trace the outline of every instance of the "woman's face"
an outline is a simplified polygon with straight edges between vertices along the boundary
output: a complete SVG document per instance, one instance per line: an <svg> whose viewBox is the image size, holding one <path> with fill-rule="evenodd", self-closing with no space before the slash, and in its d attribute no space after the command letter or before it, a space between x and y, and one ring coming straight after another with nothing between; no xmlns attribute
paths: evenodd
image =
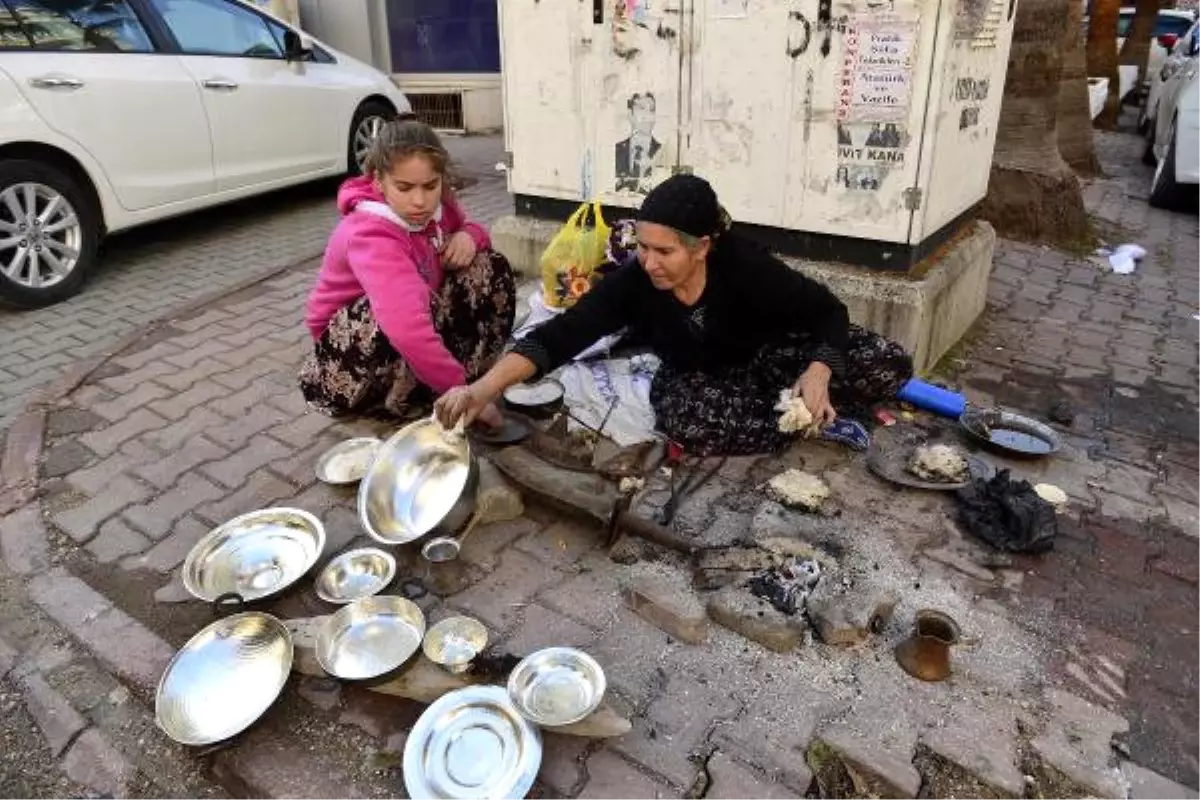
<svg viewBox="0 0 1200 800"><path fill-rule="evenodd" d="M389 207L408 222L417 226L423 226L431 220L442 200L443 188L443 177L435 168L430 158L419 153L395 160L387 171L377 175L376 181Z"/></svg>
<svg viewBox="0 0 1200 800"><path fill-rule="evenodd" d="M710 246L710 238L702 237L695 248L687 247L674 229L654 223L640 221L637 226L638 246L638 259L656 288L660 290L670 290L686 283L704 263Z"/></svg>

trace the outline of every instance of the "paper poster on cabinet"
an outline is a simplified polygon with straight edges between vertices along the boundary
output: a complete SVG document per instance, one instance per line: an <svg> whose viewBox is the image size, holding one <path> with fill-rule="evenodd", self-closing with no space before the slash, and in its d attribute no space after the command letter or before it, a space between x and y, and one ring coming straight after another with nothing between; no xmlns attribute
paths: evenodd
<svg viewBox="0 0 1200 800"><path fill-rule="evenodd" d="M837 118L841 121L903 122L907 119L911 96L914 51L917 34L917 21L905 20L891 14L879 15L856 15L845 33L843 62L838 93Z"/></svg>
<svg viewBox="0 0 1200 800"><path fill-rule="evenodd" d="M625 104L628 111L628 136L616 142L614 146L614 164L615 188L619 192L647 193L651 187L655 163L662 149L662 144L655 136L658 100L653 92L645 91L631 94Z"/></svg>

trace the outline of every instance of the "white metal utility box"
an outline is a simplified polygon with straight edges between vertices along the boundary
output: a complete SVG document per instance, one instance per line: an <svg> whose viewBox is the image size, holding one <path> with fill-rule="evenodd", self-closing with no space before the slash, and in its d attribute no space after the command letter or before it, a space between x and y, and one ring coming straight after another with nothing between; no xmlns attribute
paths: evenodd
<svg viewBox="0 0 1200 800"><path fill-rule="evenodd" d="M521 215L561 220L580 200L596 198L616 210L636 207L650 187L676 171L692 172L710 180L733 218L774 248L786 254L905 271L955 231L957 224L985 195L1002 95L1016 0L499 0L509 185Z"/></svg>

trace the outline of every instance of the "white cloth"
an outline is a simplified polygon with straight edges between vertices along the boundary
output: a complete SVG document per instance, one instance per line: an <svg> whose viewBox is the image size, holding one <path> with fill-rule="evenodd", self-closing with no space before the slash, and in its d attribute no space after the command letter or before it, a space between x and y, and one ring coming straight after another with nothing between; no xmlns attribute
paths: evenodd
<svg viewBox="0 0 1200 800"><path fill-rule="evenodd" d="M564 309L557 309L546 306L541 291L536 291L530 295L528 302L530 312L517 330L513 334L513 340L520 340L542 324L564 312ZM623 332L619 332L602 338L575 356L574 360L583 360L609 351L622 338Z"/></svg>
<svg viewBox="0 0 1200 800"><path fill-rule="evenodd" d="M565 401L572 414L592 429L598 429L604 424L602 432L622 447L656 439L654 431L656 418L649 399L652 378L660 365L657 355L647 354L633 357L582 362L578 361L563 367L556 376L565 389ZM570 429L579 429L579 423L572 419L569 424Z"/></svg>

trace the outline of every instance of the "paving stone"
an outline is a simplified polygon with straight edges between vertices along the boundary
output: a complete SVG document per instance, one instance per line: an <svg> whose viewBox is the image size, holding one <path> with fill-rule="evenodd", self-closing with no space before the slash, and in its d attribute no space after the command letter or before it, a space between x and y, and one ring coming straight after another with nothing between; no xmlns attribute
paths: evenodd
<svg viewBox="0 0 1200 800"><path fill-rule="evenodd" d="M540 593L539 600L542 604L583 624L599 628L607 626L624 607L620 595L620 573L605 556L594 553L581 561L578 566L584 568L580 573Z"/></svg>
<svg viewBox="0 0 1200 800"><path fill-rule="evenodd" d="M630 584L623 589L622 596L629 609L668 634L689 644L700 645L707 641L708 631L707 616L703 604L691 589L687 575L680 570L671 569L659 564L637 564L631 571Z"/></svg>
<svg viewBox="0 0 1200 800"><path fill-rule="evenodd" d="M0 637L0 679L6 677L17 661L19 655L15 649Z"/></svg>
<svg viewBox="0 0 1200 800"><path fill-rule="evenodd" d="M735 800L739 798L758 798L779 799L795 797L794 793L775 781L760 776L751 769L719 750L714 752L707 762L707 771L711 781L704 797L713 800Z"/></svg>
<svg viewBox="0 0 1200 800"><path fill-rule="evenodd" d="M105 564L115 562L126 556L141 553L149 549L154 544L151 540L128 526L120 517L109 520L102 525L97 536L87 544L86 548L98 562Z"/></svg>
<svg viewBox="0 0 1200 800"><path fill-rule="evenodd" d="M245 447L223 459L209 463L199 469L202 473L229 488L236 488L242 486L256 470L286 458L292 453L286 446L266 436L255 436Z"/></svg>
<svg viewBox="0 0 1200 800"><path fill-rule="evenodd" d="M339 706L341 701L341 682L334 679L328 678L316 678L308 676L301 676L298 680L296 686L298 694L314 706L324 711L330 711Z"/></svg>
<svg viewBox="0 0 1200 800"><path fill-rule="evenodd" d="M171 533L177 521L197 507L213 501L223 496L225 491L194 472L183 475L175 487L144 504L130 507L122 513L126 520L136 528L157 541Z"/></svg>
<svg viewBox="0 0 1200 800"><path fill-rule="evenodd" d="M708 613L715 622L773 651L781 653L791 652L804 643L808 627L802 615L788 616L777 610L768 602L755 596L741 586L729 586L713 595L708 602Z"/></svg>
<svg viewBox="0 0 1200 800"><path fill-rule="evenodd" d="M181 564L190 550L200 538L211 530L210 526L188 514L175 523L170 535L158 542L149 550L139 556L127 557L121 561L121 567L127 570L147 569L166 574Z"/></svg>
<svg viewBox="0 0 1200 800"><path fill-rule="evenodd" d="M1130 726L1126 720L1098 706L1093 705L1074 695L1055 689L1049 689L1046 693L1050 714L1042 733L1034 738L1031 743L1033 750L1042 762L1052 767L1088 792L1098 797L1125 797L1125 792L1119 771L1108 764L1112 759L1112 740L1114 735L1128 732Z"/></svg>
<svg viewBox="0 0 1200 800"><path fill-rule="evenodd" d="M97 534L102 523L122 509L146 499L150 494L150 490L144 485L125 475L118 475L107 483L99 494L74 508L53 515L53 522L78 543L83 544Z"/></svg>
<svg viewBox="0 0 1200 800"><path fill-rule="evenodd" d="M180 476L201 464L223 458L227 452L224 448L217 445L203 435L198 435L186 441L169 455L158 461L136 467L133 471L135 475L163 490L173 485Z"/></svg>
<svg viewBox="0 0 1200 800"><path fill-rule="evenodd" d="M25 707L38 725L51 750L53 757L60 756L77 735L87 727L87 722L71 705L67 700L47 683L40 675L32 674L22 677L20 681L24 694Z"/></svg>
<svg viewBox="0 0 1200 800"><path fill-rule="evenodd" d="M307 752L297 743L285 737L267 735L269 731L250 729L239 742L237 747L222 751L213 760L213 773L223 784L238 787L240 797L298 798L366 797L365 789L347 773L344 765L338 764L331 754L323 752Z"/></svg>
<svg viewBox="0 0 1200 800"><path fill-rule="evenodd" d="M565 646L587 649L598 637L597 633L562 615L552 611L536 603L532 603L524 608L521 621L505 644L506 651L515 655L524 656L547 647Z"/></svg>
<svg viewBox="0 0 1200 800"><path fill-rule="evenodd" d="M669 637L640 618L622 609L607 631L589 652L603 665L609 688L639 708L644 707L663 684L666 676L662 669L662 665L671 648Z"/></svg>
<svg viewBox="0 0 1200 800"><path fill-rule="evenodd" d="M499 565L487 578L453 598L453 604L484 621L495 631L503 631L518 619L519 607L525 606L538 591L561 577L530 556L515 550L508 550L502 554Z"/></svg>
<svg viewBox="0 0 1200 800"><path fill-rule="evenodd" d="M190 333L215 325L219 326L235 319L234 315L222 309L210 308L198 313L182 317L171 322L171 327Z"/></svg>
<svg viewBox="0 0 1200 800"><path fill-rule="evenodd" d="M73 439L62 439L49 446L44 452L40 471L43 478L52 478L63 477L83 469L95 460L94 454L88 449Z"/></svg>
<svg viewBox="0 0 1200 800"><path fill-rule="evenodd" d="M172 453L181 448L186 442L207 431L221 430L228 422L225 418L205 407L196 407L174 422L158 430L147 433L141 437L141 441L166 453Z"/></svg>
<svg viewBox="0 0 1200 800"><path fill-rule="evenodd" d="M206 359L192 367L184 369L172 368L172 372L156 376L156 381L173 390L180 391L207 382L212 383L211 379L216 375L227 372L230 368L227 364L215 359Z"/></svg>
<svg viewBox="0 0 1200 800"><path fill-rule="evenodd" d="M491 570L497 562L499 553L520 539L537 531L542 526L527 517L520 517L513 520L478 526L464 544L459 557L463 561Z"/></svg>
<svg viewBox="0 0 1200 800"><path fill-rule="evenodd" d="M610 745L627 758L663 776L681 788L690 789L699 775L700 767L697 761L709 730L715 720L733 717L739 710L738 704L719 686L710 687L672 677L668 681L665 691L651 701L644 715L634 719L632 731Z"/></svg>
<svg viewBox="0 0 1200 800"><path fill-rule="evenodd" d="M101 456L106 456L112 454L128 441L148 431L163 427L167 423L165 419L146 409L139 409L115 424L82 435L79 440L91 450Z"/></svg>
<svg viewBox="0 0 1200 800"><path fill-rule="evenodd" d="M1023 774L1019 768L1016 719L1014 713L1001 714L973 707L967 707L960 712L948 715L941 720L941 724L922 734L922 743L938 756L963 770L972 778L981 782L982 795L997 797L1023 797L1025 790ZM936 787L927 787L931 796L943 796Z"/></svg>
<svg viewBox="0 0 1200 800"><path fill-rule="evenodd" d="M857 737L846 731L822 733L814 746L827 748L835 755L847 772L859 796L902 798L916 798L921 786L921 777L910 761L901 760L892 753L865 739ZM810 764L814 762L814 750L810 747L809 756ZM821 770L817 770L817 781L823 780Z"/></svg>
<svg viewBox="0 0 1200 800"><path fill-rule="evenodd" d="M141 384L159 378L173 374L177 370L174 366L164 362L154 361L136 369L117 375L100 379L100 383L110 390L118 394L122 394L132 391Z"/></svg>
<svg viewBox="0 0 1200 800"><path fill-rule="evenodd" d="M1197 789L1186 787L1132 762L1122 761L1120 767L1122 774L1129 783L1130 789L1128 796L1132 800L1150 800L1154 798L1171 799L1198 798Z"/></svg>
<svg viewBox="0 0 1200 800"><path fill-rule="evenodd" d="M245 513L259 509L274 506L280 501L294 495L294 487L267 471L260 471L253 474L240 489L214 502L196 508L196 514L216 525Z"/></svg>
<svg viewBox="0 0 1200 800"><path fill-rule="evenodd" d="M522 538L514 547L553 567L565 567L579 561L585 554L599 545L604 534L601 528L580 523L573 520L562 520Z"/></svg>
<svg viewBox="0 0 1200 800"><path fill-rule="evenodd" d="M106 420L93 412L79 407L69 407L52 411L47 415L45 432L47 437L52 438L71 436L90 431L103 426Z"/></svg>
<svg viewBox="0 0 1200 800"><path fill-rule="evenodd" d="M146 382L132 390L119 395L110 401L96 404L90 407L90 410L110 423L119 422L145 406L168 395L170 391L155 382Z"/></svg>
<svg viewBox="0 0 1200 800"><path fill-rule="evenodd" d="M585 738L545 732L543 736L543 753L538 775L538 780L550 788L559 797L572 797L572 790L583 778L583 762L590 743Z"/></svg>
<svg viewBox="0 0 1200 800"><path fill-rule="evenodd" d="M268 404L260 403L251 410L236 418L209 429L208 434L215 442L231 449L242 446L254 436L283 422L282 414Z"/></svg>
<svg viewBox="0 0 1200 800"><path fill-rule="evenodd" d="M210 340L200 345L166 357L166 361L180 368L187 369L208 358L215 357L219 360L225 360L222 356L231 349L231 345L215 340Z"/></svg>
<svg viewBox="0 0 1200 800"><path fill-rule="evenodd" d="M174 393L162 400L150 403L148 407L155 413L172 420L179 420L185 417L196 407L206 402L228 394L228 390L214 382L200 382L185 391Z"/></svg>
<svg viewBox="0 0 1200 800"><path fill-rule="evenodd" d="M72 780L108 797L127 797L129 784L136 776L136 768L97 729L89 729L79 736L63 760L63 769Z"/></svg>
<svg viewBox="0 0 1200 800"><path fill-rule="evenodd" d="M297 448L307 447L333 424L333 420L325 415L314 412L307 412L297 418L268 430L267 434L273 438Z"/></svg>
<svg viewBox="0 0 1200 800"><path fill-rule="evenodd" d="M32 503L0 519L0 555L4 564L17 574L26 575L41 572L49 566L47 535L41 516L40 506L36 503Z"/></svg>
<svg viewBox="0 0 1200 800"><path fill-rule="evenodd" d="M666 784L649 776L608 750L601 750L591 755L587 762L589 781L578 796L583 800L593 800L627 798L653 798L672 797L677 795Z"/></svg>

